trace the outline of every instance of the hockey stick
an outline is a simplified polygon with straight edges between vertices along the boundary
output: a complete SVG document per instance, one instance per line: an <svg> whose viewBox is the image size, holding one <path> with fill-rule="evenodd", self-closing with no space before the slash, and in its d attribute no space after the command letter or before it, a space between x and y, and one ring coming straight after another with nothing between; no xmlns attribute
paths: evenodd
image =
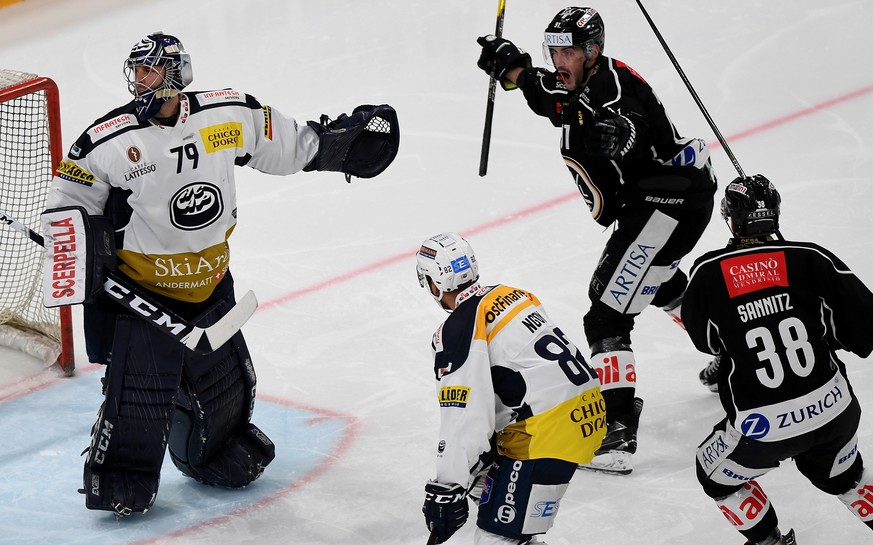
<svg viewBox="0 0 873 545"><path fill-rule="evenodd" d="M489 83L489 88L487 98L486 112L481 151L480 157L479 176L483 177L487 174L488 159L489 155L493 115L497 81L495 78L491 77ZM502 37L505 9L505 0L499 0L498 6L495 35L499 38Z"/></svg>
<svg viewBox="0 0 873 545"><path fill-rule="evenodd" d="M636 0L636 2L653 31L665 52L668 56L693 98L706 120L710 126L719 142L732 162L740 177L745 177L744 172L729 146L725 138L724 138L693 87L653 21L640 0Z"/></svg>
<svg viewBox="0 0 873 545"><path fill-rule="evenodd" d="M131 311L183 345L198 354L210 354L228 341L254 313L258 305L254 292L249 291L236 303L232 309L214 324L205 328L198 327L156 302L125 278L112 271L106 270L103 288L106 294L115 300L118 304ZM44 237L0 210L0 221L41 246L45 247Z"/></svg>
<svg viewBox="0 0 873 545"><path fill-rule="evenodd" d="M745 178L746 176L737 159L699 97L667 44L658 29L640 0L636 0L636 2L653 31L665 52L668 56L695 101L714 133L716 137L728 156L737 172L740 177ZM778 229L774 234L780 241L785 239Z"/></svg>

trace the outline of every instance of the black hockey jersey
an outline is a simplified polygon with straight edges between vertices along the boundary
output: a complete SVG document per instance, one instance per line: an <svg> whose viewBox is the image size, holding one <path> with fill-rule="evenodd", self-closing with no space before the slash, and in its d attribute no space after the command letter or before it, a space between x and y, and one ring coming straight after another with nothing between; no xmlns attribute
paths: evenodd
<svg viewBox="0 0 873 545"><path fill-rule="evenodd" d="M831 252L815 244L774 240L740 249L734 246L704 254L694 263L682 306L681 316L691 340L698 349L709 354L727 353L719 368L719 395L732 425L748 437L762 441L779 441L814 430L830 421L848 407L853 395L844 366L834 352L842 348L865 358L873 349L873 293Z"/></svg>
<svg viewBox="0 0 873 545"><path fill-rule="evenodd" d="M538 68L528 68L519 75L518 83L530 107L536 114L549 118L553 125L562 128L561 153L595 221L605 226L610 225L619 215L623 206L630 200L668 208L710 199L715 183L709 164L709 153L703 140L681 137L668 116L664 107L647 82L629 66L616 59L600 57L587 84L580 90L569 92L557 73ZM624 160L616 161L597 155L586 153L583 142L587 125L593 118L593 111L608 107L624 115L634 112L643 117L648 126L650 146L644 149L634 149ZM646 178L677 175L682 179L662 178L654 183L642 182Z"/></svg>

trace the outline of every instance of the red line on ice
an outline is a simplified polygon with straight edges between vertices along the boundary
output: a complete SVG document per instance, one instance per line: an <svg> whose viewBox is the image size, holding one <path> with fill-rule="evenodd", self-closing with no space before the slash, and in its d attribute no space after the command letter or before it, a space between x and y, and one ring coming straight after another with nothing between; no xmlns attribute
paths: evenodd
<svg viewBox="0 0 873 545"><path fill-rule="evenodd" d="M304 296L356 278L368 273L393 265L400 261L411 261L416 249L412 249L407 252L400 253L317 283L285 294L278 297L261 303L258 308L259 312L280 306ZM775 119L727 137L727 141L732 142L756 135L824 110L830 107L859 98L873 92L873 85L869 85ZM572 192L466 230L460 233L463 236L484 232L500 226L547 210L579 196L577 192ZM707 143L712 148L721 147L718 141Z"/></svg>

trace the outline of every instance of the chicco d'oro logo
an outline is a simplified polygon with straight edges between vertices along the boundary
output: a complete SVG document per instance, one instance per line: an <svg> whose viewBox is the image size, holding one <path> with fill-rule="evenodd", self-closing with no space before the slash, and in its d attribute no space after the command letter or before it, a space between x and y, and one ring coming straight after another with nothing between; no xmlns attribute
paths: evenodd
<svg viewBox="0 0 873 545"><path fill-rule="evenodd" d="M229 122L221 125L215 125L200 129L200 135L207 153L213 153L220 150L236 148L242 148L244 144L242 129L242 124L238 122Z"/></svg>
<svg viewBox="0 0 873 545"><path fill-rule="evenodd" d="M184 187L174 194L170 202L170 218L173 225L179 229L187 231L201 229L213 223L222 215L224 208L220 190L217 186L206 182L194 182Z"/></svg>

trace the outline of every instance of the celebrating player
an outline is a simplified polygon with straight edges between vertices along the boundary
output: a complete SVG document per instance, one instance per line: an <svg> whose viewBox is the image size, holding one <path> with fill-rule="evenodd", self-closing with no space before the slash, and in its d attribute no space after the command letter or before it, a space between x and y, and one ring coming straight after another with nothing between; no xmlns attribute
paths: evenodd
<svg viewBox="0 0 873 545"><path fill-rule="evenodd" d="M873 530L873 506L869 501L873 475L864 468L857 437L861 409L849 383L844 363L837 357L836 350L846 350L866 358L873 350L869 316L873 313L873 294L833 253L815 244L772 239L778 233L781 198L773 184L762 175L735 179L726 189L720 210L733 235L727 247L701 256L693 265L681 315L694 346L705 353L724 356L718 370L719 393L726 415L697 451L697 476L706 494L714 499L722 513L752 545L794 545L794 531L781 535L775 510L756 479L791 457L799 471L819 489L840 499L854 514Z"/></svg>
<svg viewBox="0 0 873 545"><path fill-rule="evenodd" d="M439 306L451 314L433 336L434 368L441 420L436 478L426 484L423 514L438 544L444 542L468 520L468 492L482 485L475 542L480 545L505 545L525 543L552 527L560 502L578 464L590 461L605 434L605 408L596 371L589 366L580 352L550 319L537 298L529 292L504 285L480 286L477 260L468 242L452 232L425 239L416 257L419 284L433 296Z"/></svg>
<svg viewBox="0 0 873 545"><path fill-rule="evenodd" d="M125 311L101 290L104 267L113 268L146 290L160 304L182 318L205 327L215 322L235 304L228 240L236 224L237 212L234 167L246 165L270 174L291 174L301 170L340 171L348 176L373 177L385 169L396 155L399 140L395 111L389 106L362 106L332 122L300 124L247 94L232 89L182 92L193 81L190 59L178 38L157 31L134 45L124 66L132 101L97 120L81 135L57 169L41 224L44 233L63 225L73 243L63 247L76 266L63 269L67 279L89 290L45 290L46 306L83 303L85 336L89 361L108 365L104 382L105 399L98 414L84 471L86 508L114 511L118 516L147 511L156 498L162 462L168 443L172 461L183 473L203 483L233 488L243 487L259 477L274 456L274 447L268 436L250 422L257 379L241 332L208 356L193 353L145 321ZM58 272L54 256L48 251L47 270Z"/></svg>
<svg viewBox="0 0 873 545"><path fill-rule="evenodd" d="M598 456L588 468L613 473L629 473L633 468L631 457L637 446L637 430L642 400L635 398L636 362L631 346L631 333L636 315L649 305L660 307L677 319L687 277L678 267L680 260L692 250L710 220L716 183L704 141L680 137L655 93L637 72L621 61L604 56L605 30L601 15L592 8L569 7L558 12L545 30L544 57L555 71L532 67L530 56L506 39L487 36L477 39L482 48L478 66L499 80L505 89L520 88L532 110L562 130L561 154L595 221L604 226L616 224L593 274L589 288L590 308L584 318L584 330L591 350L593 366L598 369L608 409L608 432Z"/></svg>

